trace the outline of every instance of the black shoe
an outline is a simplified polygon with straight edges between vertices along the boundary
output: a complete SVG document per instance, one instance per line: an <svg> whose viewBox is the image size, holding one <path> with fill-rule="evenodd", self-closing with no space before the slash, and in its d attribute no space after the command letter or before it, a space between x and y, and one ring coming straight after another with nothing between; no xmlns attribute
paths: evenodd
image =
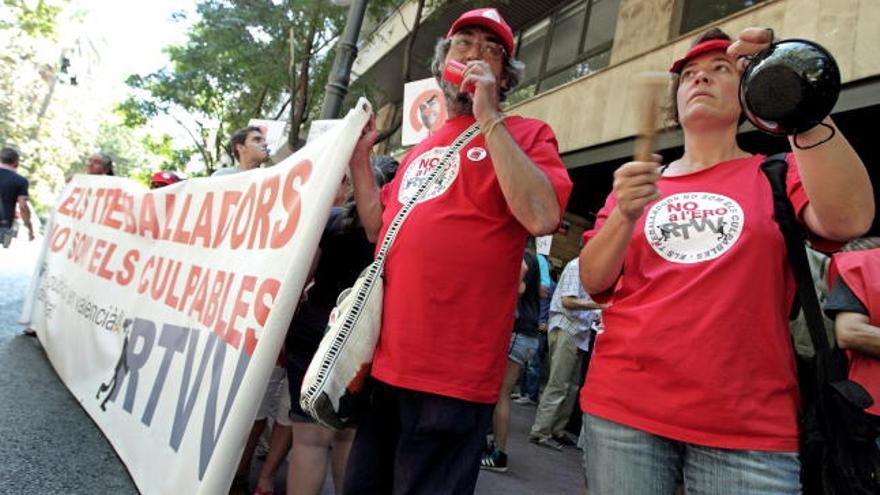
<svg viewBox="0 0 880 495"><path fill-rule="evenodd" d="M490 454L484 454L481 460L480 468L496 472L508 472L508 463L507 454L498 449L494 449Z"/></svg>
<svg viewBox="0 0 880 495"><path fill-rule="evenodd" d="M553 438L555 440L560 444L564 446L572 447L577 445L577 442L573 440L567 433L563 433L559 435L554 435Z"/></svg>
<svg viewBox="0 0 880 495"><path fill-rule="evenodd" d="M482 456L484 457L492 454L492 453L495 449L495 444L493 439L488 439L487 437L486 444L483 450Z"/></svg>
<svg viewBox="0 0 880 495"><path fill-rule="evenodd" d="M559 451L563 450L563 445L553 437L548 437L530 436L530 442L543 447L549 448L554 450Z"/></svg>

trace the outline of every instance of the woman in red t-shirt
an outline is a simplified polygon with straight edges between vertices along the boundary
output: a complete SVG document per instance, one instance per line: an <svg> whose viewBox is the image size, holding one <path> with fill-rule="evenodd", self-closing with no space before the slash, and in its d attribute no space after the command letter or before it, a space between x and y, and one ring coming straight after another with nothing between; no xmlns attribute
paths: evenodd
<svg viewBox="0 0 880 495"><path fill-rule="evenodd" d="M585 462L591 494L671 494L681 479L687 491L714 493L800 493L797 418L799 399L787 318L796 288L787 267L784 241L774 221L771 190L759 167L764 158L739 149L735 138L742 113L737 94L743 66L736 57L757 52L772 40L772 30L750 27L734 42L718 29L709 30L669 71L676 75L673 107L684 134L684 156L662 167L657 162L629 162L615 172L614 187L580 255L580 273L585 289L601 302L611 302L603 316L606 332L598 339L581 399L587 440ZM787 192L803 224L818 237L838 242L860 235L869 228L874 212L872 189L863 164L839 130L828 140L833 121L826 117L824 125L799 134L788 163Z"/></svg>

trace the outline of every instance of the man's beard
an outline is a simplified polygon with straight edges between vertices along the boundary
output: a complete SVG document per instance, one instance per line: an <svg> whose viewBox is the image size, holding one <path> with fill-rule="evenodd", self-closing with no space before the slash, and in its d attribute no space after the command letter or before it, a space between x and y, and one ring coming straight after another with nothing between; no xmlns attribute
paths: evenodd
<svg viewBox="0 0 880 495"><path fill-rule="evenodd" d="M447 104L447 113L451 115L473 115L473 101L470 93L460 92L460 87L441 79L440 85L445 97Z"/></svg>

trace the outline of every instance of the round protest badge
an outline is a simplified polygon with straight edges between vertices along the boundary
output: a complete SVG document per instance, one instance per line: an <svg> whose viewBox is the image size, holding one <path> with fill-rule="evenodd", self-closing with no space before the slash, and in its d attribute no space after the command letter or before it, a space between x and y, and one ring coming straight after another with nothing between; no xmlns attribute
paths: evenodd
<svg viewBox="0 0 880 495"><path fill-rule="evenodd" d="M411 161L404 171L398 195L399 202L405 204L411 197L415 195L421 185L429 176L434 167L441 166L441 161L447 151L447 147L436 147L423 153ZM444 193L452 184L458 176L460 164L460 154L454 153L446 164L438 179L433 185L429 186L423 198L419 202L428 201Z"/></svg>
<svg viewBox="0 0 880 495"><path fill-rule="evenodd" d="M676 194L663 199L652 206L647 214L644 229L646 239L655 252L667 261L685 264L697 263L716 259L731 249L739 238L743 230L744 214L740 205L731 198L715 193L694 192Z"/></svg>
<svg viewBox="0 0 880 495"><path fill-rule="evenodd" d="M469 149L466 155L470 161L481 161L487 156L487 152L484 148L480 147L476 147Z"/></svg>

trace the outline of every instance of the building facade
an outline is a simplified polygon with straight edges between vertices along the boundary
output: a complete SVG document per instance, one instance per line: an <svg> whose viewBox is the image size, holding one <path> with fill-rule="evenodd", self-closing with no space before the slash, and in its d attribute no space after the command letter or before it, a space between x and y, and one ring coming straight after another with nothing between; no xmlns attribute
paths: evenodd
<svg viewBox="0 0 880 495"><path fill-rule="evenodd" d="M863 158L874 180L880 179L880 154L872 144L880 108L880 4L877 0L576 0L572 1L514 0L498 7L517 34L517 58L527 63L525 80L507 102L506 112L544 120L552 126L575 187L566 217L573 224L567 235L555 237L553 256L558 263L575 255L580 232L589 226L611 188L612 170L632 157L638 111L633 83L642 72L664 71L689 48L695 37L710 27L718 27L733 36L747 26L773 27L778 38L806 38L820 43L835 56L841 71L843 89L832 116ZM404 78L401 70L408 32L414 24L417 1L411 0L401 3L394 12L362 33L359 56L353 68L353 77L375 90L380 128L392 122L402 103ZM429 76L428 67L436 41L460 13L478 5L473 2L439 2L425 9L412 50L410 80ZM740 129L741 144L747 151L766 153L787 150L787 140L763 135L746 123ZM658 151L668 160L681 154L682 135L673 127L659 136ZM399 136L392 136L389 147L399 144Z"/></svg>

